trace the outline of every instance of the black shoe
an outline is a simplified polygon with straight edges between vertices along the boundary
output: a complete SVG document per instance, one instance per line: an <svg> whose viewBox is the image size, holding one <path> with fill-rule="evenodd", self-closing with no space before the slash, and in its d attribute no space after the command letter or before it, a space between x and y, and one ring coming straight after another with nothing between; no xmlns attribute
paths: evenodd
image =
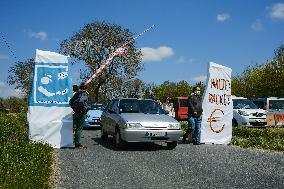
<svg viewBox="0 0 284 189"><path fill-rule="evenodd" d="M200 145L200 142L193 142L193 145Z"/></svg>
<svg viewBox="0 0 284 189"><path fill-rule="evenodd" d="M80 143L76 143L78 144L75 144L75 148L79 148L83 147Z"/></svg>

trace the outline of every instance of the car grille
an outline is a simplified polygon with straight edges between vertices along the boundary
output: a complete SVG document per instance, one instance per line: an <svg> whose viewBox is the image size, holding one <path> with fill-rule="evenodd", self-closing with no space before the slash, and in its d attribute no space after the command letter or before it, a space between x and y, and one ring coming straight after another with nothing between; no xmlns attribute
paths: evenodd
<svg viewBox="0 0 284 189"><path fill-rule="evenodd" d="M257 117L261 117L266 114L263 113L252 113L253 116Z"/></svg>

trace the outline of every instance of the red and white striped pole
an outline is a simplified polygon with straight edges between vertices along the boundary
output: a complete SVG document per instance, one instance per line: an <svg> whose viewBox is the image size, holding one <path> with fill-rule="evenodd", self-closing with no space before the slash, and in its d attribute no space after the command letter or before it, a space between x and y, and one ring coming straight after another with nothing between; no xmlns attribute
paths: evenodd
<svg viewBox="0 0 284 189"><path fill-rule="evenodd" d="M103 69L107 66L108 66L108 65L115 56L119 54L123 54L127 53L125 51L126 46L139 37L154 27L156 25L152 25L152 26L148 28L142 32L125 43L118 48L113 52L110 55L106 60L103 64L102 62L102 64L98 70L96 70L95 74L94 74L85 82L86 86L88 84L98 76Z"/></svg>

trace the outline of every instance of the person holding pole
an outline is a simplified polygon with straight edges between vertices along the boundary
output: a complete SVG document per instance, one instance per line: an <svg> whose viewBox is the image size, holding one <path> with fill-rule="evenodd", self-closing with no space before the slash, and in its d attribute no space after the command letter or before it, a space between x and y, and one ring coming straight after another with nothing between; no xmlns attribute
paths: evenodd
<svg viewBox="0 0 284 189"><path fill-rule="evenodd" d="M79 91L75 93L73 97L70 99L69 103L74 112L73 117L75 128L74 140L75 142L75 147L82 147L81 143L80 143L82 128L83 130L83 126L88 109L89 109L88 100L89 93L87 91L87 85L84 83L82 83L79 87Z"/></svg>

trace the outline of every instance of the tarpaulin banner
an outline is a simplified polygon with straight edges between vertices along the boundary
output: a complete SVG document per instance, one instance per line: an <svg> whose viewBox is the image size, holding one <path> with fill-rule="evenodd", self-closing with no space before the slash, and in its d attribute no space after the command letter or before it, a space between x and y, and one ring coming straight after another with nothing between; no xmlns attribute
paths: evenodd
<svg viewBox="0 0 284 189"><path fill-rule="evenodd" d="M66 147L73 147L73 127L72 110L69 105L69 101L72 96L72 87L68 73L68 57L54 52L46 51L36 50L36 54L33 79L31 92L29 96L29 105L27 114L29 126L29 139L36 142L48 143L55 148Z"/></svg>
<svg viewBox="0 0 284 189"><path fill-rule="evenodd" d="M208 70L207 83L203 98L203 104L202 102L203 111L201 129L201 137L200 142L203 143L226 144L230 143L232 136L232 126L233 110L233 106L231 96L231 68L226 67L209 61Z"/></svg>

